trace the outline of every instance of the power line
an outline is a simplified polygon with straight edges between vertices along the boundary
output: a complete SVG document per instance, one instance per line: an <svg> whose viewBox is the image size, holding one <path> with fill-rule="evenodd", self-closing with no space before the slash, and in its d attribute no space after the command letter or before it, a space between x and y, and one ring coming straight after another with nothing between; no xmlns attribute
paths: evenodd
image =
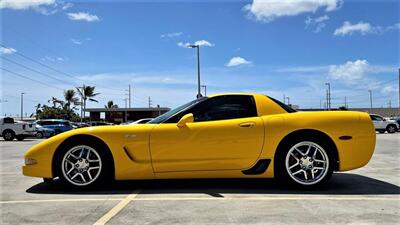
<svg viewBox="0 0 400 225"><path fill-rule="evenodd" d="M47 65L30 57L23 54L17 51L17 52L13 53L25 59L26 59L42 66L46 68L61 74L65 75L74 79L79 80L82 82L91 84L99 87L101 86L94 83L86 81L70 74L66 73L54 68ZM109 88L105 88L107 89L117 91L121 91L123 90ZM0 43L0 46L6 48L8 47Z"/></svg>
<svg viewBox="0 0 400 225"><path fill-rule="evenodd" d="M40 83L41 84L45 86L57 89L65 91L64 90L64 89L48 84L37 80L33 79L21 74L11 71L2 67L0 67L0 69L1 69L10 73L17 76L30 80L34 82Z"/></svg>
<svg viewBox="0 0 400 225"><path fill-rule="evenodd" d="M61 80L50 75L36 70L19 63L4 57L5 56L1 56L1 58L14 64L24 68L28 70L32 71L45 76L53 79L63 83L66 81L62 80ZM70 83L73 85L75 84Z"/></svg>

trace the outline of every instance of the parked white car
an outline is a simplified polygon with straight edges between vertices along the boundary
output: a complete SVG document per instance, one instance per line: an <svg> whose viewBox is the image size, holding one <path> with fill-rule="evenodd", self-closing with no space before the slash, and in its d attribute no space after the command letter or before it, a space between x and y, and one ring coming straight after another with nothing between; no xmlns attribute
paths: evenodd
<svg viewBox="0 0 400 225"><path fill-rule="evenodd" d="M20 122L22 121L15 122L13 118L6 117L0 119L0 133L4 140L7 141L11 141L15 139L15 138L20 141L22 141L25 137L30 136L34 136L36 132L35 128L32 124L25 122Z"/></svg>
<svg viewBox="0 0 400 225"><path fill-rule="evenodd" d="M372 120L375 127L375 130L381 133L383 133L386 131L389 133L395 133L399 128L399 124L394 120L386 119L379 115L374 114L370 114L371 120Z"/></svg>

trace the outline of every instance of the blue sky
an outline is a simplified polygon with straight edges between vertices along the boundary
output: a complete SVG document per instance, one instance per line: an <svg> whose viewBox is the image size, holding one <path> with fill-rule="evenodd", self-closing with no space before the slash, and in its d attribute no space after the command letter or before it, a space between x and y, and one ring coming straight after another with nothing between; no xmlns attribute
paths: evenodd
<svg viewBox="0 0 400 225"><path fill-rule="evenodd" d="M62 90L84 84L97 86L99 103L89 103L88 107L102 107L109 99L124 108L125 91L130 83L133 88L132 106L147 106L147 100L150 95L154 105L174 107L192 99L196 94L196 50L185 48L186 44L200 41L202 82L207 85L207 94L225 92L256 92L268 94L282 100L284 94L290 97L290 102L304 108L316 108L323 104L325 96L325 81L332 84L332 108L343 104L346 95L349 107L369 107L368 89L373 91L374 106L388 107L390 99L393 107L398 105L397 72L399 65L399 37L400 25L398 1L363 1L313 0L285 1L270 0L255 1L160 1L147 3L132 1L63 2L51 0L39 0L35 2L5 0L0 3L2 31L1 36L1 67L6 70L1 71L2 114L18 114L20 110L19 95L25 91L25 110L30 115L38 102L45 103L52 97L62 98ZM43 64L42 66L23 57L23 55ZM9 71L27 76L30 80L13 74ZM63 73L58 73L43 66L51 67Z"/></svg>

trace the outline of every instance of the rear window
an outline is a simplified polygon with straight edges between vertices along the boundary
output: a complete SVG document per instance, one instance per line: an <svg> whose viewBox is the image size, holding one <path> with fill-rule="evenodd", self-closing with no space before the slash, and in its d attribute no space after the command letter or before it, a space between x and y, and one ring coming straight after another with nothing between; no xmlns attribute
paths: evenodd
<svg viewBox="0 0 400 225"><path fill-rule="evenodd" d="M290 113L298 112L289 106L269 96L267 97L269 98L277 104L287 112Z"/></svg>

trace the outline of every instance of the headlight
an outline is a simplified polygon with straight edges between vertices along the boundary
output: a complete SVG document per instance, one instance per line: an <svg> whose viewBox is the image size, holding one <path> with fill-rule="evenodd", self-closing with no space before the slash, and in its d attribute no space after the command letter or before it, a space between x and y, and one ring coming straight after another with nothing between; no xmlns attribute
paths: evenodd
<svg viewBox="0 0 400 225"><path fill-rule="evenodd" d="M29 158L25 158L25 165L32 165L37 164L37 161L35 159Z"/></svg>

